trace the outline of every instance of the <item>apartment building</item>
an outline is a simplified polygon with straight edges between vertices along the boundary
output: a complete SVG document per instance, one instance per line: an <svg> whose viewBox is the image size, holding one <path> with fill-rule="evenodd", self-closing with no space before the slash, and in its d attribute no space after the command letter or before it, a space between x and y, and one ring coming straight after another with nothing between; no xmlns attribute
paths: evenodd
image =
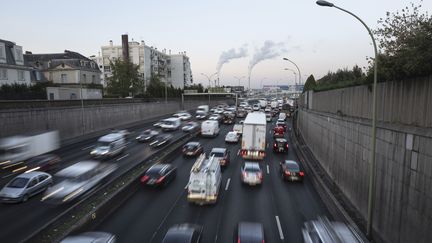
<svg viewBox="0 0 432 243"><path fill-rule="evenodd" d="M185 52L177 54L173 55L170 55L170 68L168 72L168 76L169 82L170 83L175 87L179 87L183 88L186 86L192 85L193 81L190 62L188 57L187 57Z"/></svg>
<svg viewBox="0 0 432 243"><path fill-rule="evenodd" d="M32 69L29 67L24 65L23 50L22 46L15 45L16 43L9 41L0 39L0 85L17 83L18 84L22 84L31 85L31 77L30 73Z"/></svg>

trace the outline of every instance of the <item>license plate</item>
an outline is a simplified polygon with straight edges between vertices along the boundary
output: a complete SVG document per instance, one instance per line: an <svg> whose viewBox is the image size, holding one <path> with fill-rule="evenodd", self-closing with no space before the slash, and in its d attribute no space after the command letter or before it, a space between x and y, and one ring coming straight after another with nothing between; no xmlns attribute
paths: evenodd
<svg viewBox="0 0 432 243"><path fill-rule="evenodd" d="M292 176L291 179L294 180L298 180L298 177L296 176Z"/></svg>
<svg viewBox="0 0 432 243"><path fill-rule="evenodd" d="M193 155L193 152L187 152L187 155Z"/></svg>

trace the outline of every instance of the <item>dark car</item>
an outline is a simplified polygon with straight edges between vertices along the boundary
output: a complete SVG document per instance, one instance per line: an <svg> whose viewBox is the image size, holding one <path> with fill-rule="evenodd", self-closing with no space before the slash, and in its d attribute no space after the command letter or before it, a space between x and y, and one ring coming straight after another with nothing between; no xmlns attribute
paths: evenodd
<svg viewBox="0 0 432 243"><path fill-rule="evenodd" d="M278 119L276 123L276 126L280 126L284 128L284 131L286 131L287 126L285 121L282 119Z"/></svg>
<svg viewBox="0 0 432 243"><path fill-rule="evenodd" d="M27 165L26 172L28 172L37 170L40 171L50 171L57 168L61 159L60 158L59 156L52 154L44 154L46 155L42 155L34 157L26 161L26 167Z"/></svg>
<svg viewBox="0 0 432 243"><path fill-rule="evenodd" d="M155 164L147 170L143 176L141 178L141 183L152 186L164 186L168 184L170 182L175 179L177 171L175 167L170 164Z"/></svg>
<svg viewBox="0 0 432 243"><path fill-rule="evenodd" d="M160 134L154 138L153 142L150 143L150 146L155 147L159 147L168 144L169 142L173 137L171 134Z"/></svg>
<svg viewBox="0 0 432 243"><path fill-rule="evenodd" d="M202 226L193 224L178 224L180 225L175 225L169 228L167 232L162 241L162 243L196 243L200 242L201 237L202 233Z"/></svg>
<svg viewBox="0 0 432 243"><path fill-rule="evenodd" d="M203 154L203 146L198 142L188 142L188 143L184 145L182 151L184 156L196 156L201 154L202 152Z"/></svg>
<svg viewBox="0 0 432 243"><path fill-rule="evenodd" d="M274 126L273 133L273 137L276 138L283 138L284 136L285 131L284 127L280 126L276 126L275 128Z"/></svg>
<svg viewBox="0 0 432 243"><path fill-rule="evenodd" d="M295 161L289 160L285 160L285 161L280 163L280 172L282 176L283 179L287 180L296 181L300 181L302 182L304 178L304 172L300 165Z"/></svg>
<svg viewBox="0 0 432 243"><path fill-rule="evenodd" d="M265 242L263 225L261 223L249 222L241 222L238 224L238 228L236 233L235 242L240 243L263 243Z"/></svg>
<svg viewBox="0 0 432 243"><path fill-rule="evenodd" d="M224 124L233 124L235 120L235 114L230 112L225 112L223 117L222 122Z"/></svg>
<svg viewBox="0 0 432 243"><path fill-rule="evenodd" d="M140 142L147 142L149 141L156 136L159 135L159 132L155 130L149 129L146 130L141 132L136 138L137 141Z"/></svg>
<svg viewBox="0 0 432 243"><path fill-rule="evenodd" d="M276 138L273 144L273 151L276 152L288 152L289 147L288 144L287 140L283 138Z"/></svg>
<svg viewBox="0 0 432 243"><path fill-rule="evenodd" d="M219 160L220 166L225 167L229 165L230 161L230 151L225 148L213 148L210 153L209 157L215 156L213 157L218 160Z"/></svg>

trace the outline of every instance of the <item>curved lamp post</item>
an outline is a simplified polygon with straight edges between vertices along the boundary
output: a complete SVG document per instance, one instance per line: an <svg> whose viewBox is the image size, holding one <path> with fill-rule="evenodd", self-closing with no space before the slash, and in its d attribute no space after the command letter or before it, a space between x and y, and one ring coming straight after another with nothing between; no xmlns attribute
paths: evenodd
<svg viewBox="0 0 432 243"><path fill-rule="evenodd" d="M371 148L371 152L370 157L371 161L369 165L369 177L368 200L367 228L367 236L372 239L372 229L374 201L375 189L374 183L375 179L375 168L376 146L376 120L377 112L376 105L377 107L376 100L377 74L377 64L378 66L377 53L378 53L376 43L372 32L365 22L357 16L349 11L339 7L330 2L319 0L315 2L320 6L329 7L333 7L338 9L351 15L361 22L362 24L367 30L372 40L373 45L374 49L374 80L373 89L372 112L372 125Z"/></svg>
<svg viewBox="0 0 432 243"><path fill-rule="evenodd" d="M293 69L287 68L283 69L285 70L288 70L293 72L295 79L295 84L297 84L297 80L296 76L297 78L297 74Z"/></svg>
<svg viewBox="0 0 432 243"><path fill-rule="evenodd" d="M288 58L284 58L282 59L290 62L295 65L296 69L297 68L299 76L299 84L301 84L301 73L299 67L295 64L297 63L295 63L289 59Z"/></svg>
<svg viewBox="0 0 432 243"><path fill-rule="evenodd" d="M218 74L217 72L209 76L203 73L200 74L204 76L208 79L209 85L209 89L211 86L211 78Z"/></svg>

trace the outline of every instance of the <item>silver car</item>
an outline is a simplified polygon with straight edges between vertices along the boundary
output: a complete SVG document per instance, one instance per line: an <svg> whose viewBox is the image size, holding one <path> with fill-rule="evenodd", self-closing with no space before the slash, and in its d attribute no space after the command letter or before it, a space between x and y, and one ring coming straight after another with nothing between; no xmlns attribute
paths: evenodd
<svg viewBox="0 0 432 243"><path fill-rule="evenodd" d="M85 242L104 243L112 243L116 242L116 238L114 234L103 232L85 232L78 235L73 236L69 236L62 240L60 243L81 243Z"/></svg>
<svg viewBox="0 0 432 243"><path fill-rule="evenodd" d="M27 201L30 197L42 192L48 188L52 183L52 176L46 172L32 171L34 172L25 173L18 175L7 184L4 187L0 192L0 200L5 203L12 202L23 202Z"/></svg>

